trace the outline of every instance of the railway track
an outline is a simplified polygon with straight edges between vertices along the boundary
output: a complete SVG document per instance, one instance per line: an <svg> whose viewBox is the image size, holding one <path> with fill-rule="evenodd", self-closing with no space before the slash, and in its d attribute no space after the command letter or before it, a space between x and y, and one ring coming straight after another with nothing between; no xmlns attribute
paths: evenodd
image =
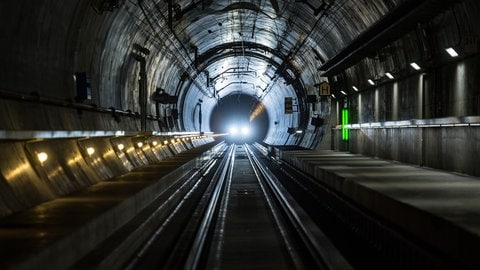
<svg viewBox="0 0 480 270"><path fill-rule="evenodd" d="M243 269L257 268L286 269L348 269L352 268L322 232L283 187L271 171L263 164L265 158L259 150L249 145L222 144L216 147L216 154L176 186L130 225L130 229L117 234L109 241L116 244L105 244L76 267L94 264L101 268L107 266L119 269Z"/></svg>

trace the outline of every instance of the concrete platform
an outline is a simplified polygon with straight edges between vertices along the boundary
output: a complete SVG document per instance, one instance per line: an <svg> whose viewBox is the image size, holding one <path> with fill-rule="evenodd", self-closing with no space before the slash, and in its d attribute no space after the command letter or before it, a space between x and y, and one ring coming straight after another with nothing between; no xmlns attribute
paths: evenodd
<svg viewBox="0 0 480 270"><path fill-rule="evenodd" d="M474 269L480 269L480 258L477 251L480 246L480 178L419 167L342 152L326 151L281 151L280 156L282 160L302 170L333 189L346 196L358 204L383 217L387 220L443 254L463 263Z"/></svg>

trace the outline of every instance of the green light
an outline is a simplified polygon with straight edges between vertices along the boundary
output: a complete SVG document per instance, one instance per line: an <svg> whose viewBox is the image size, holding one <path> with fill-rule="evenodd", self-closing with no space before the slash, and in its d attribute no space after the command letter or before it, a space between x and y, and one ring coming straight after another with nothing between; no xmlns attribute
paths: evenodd
<svg viewBox="0 0 480 270"><path fill-rule="evenodd" d="M349 139L349 131L346 127L349 123L349 113L348 109L342 109L342 140L344 141L348 141Z"/></svg>

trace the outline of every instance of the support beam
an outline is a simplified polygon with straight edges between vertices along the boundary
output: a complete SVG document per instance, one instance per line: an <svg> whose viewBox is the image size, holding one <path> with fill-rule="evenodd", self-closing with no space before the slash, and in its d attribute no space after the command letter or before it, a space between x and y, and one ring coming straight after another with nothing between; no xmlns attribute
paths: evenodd
<svg viewBox="0 0 480 270"><path fill-rule="evenodd" d="M147 99L147 80L146 65L146 61L145 57L142 56L132 52L132 56L140 63L139 82L139 103L140 109L141 127L141 131L144 132L146 131L147 113L146 115Z"/></svg>

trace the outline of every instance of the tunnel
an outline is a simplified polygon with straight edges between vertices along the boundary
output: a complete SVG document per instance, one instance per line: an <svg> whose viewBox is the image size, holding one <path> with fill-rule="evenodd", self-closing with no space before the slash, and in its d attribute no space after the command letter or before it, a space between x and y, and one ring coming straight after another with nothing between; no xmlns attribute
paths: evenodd
<svg viewBox="0 0 480 270"><path fill-rule="evenodd" d="M184 161L191 151L207 159L199 153L219 142L258 145L270 159L288 163L312 177L324 177L337 167L327 168L325 172L315 169L323 157L308 158L309 153L350 153L352 159L361 156L376 161L380 160L467 177L474 187L470 191L478 191L480 140L480 86L479 25L480 3L475 0L371 0L135 0L43 1L7 0L0 3L1 43L0 76L0 243L4 240L11 218L55 202L69 195L170 158ZM324 180L361 203L364 208L380 215L382 196L358 195L371 189L352 188ZM456 253L446 265L455 265L459 260L469 267L480 266L477 259L449 249L453 244L475 246L459 236L434 255ZM452 220L459 220L458 213L471 212L478 216L478 197L471 194L462 197L472 199L464 203L451 202L467 208L451 213ZM355 176L354 168L364 166L353 162L337 173L343 177ZM419 195L408 202L429 196L421 184L412 183ZM426 236L419 245L437 245L435 237ZM385 220L395 223L392 211L385 210ZM468 190L452 180L442 185ZM199 164L185 163L184 168L194 169ZM73 262L58 261L56 269ZM335 156L334 161L342 164L344 156ZM403 214L401 206L391 206ZM415 229L406 225L402 232ZM367 173L377 173L376 169L367 169ZM473 216L470 225L479 221ZM436 195L451 196L439 191Z"/></svg>

